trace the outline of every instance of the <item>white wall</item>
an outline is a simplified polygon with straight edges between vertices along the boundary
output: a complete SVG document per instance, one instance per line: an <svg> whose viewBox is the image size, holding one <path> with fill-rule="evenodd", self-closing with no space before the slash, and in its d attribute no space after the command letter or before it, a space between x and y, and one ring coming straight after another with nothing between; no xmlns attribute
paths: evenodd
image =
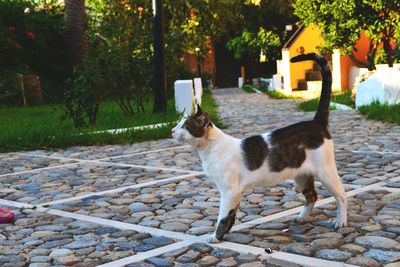
<svg viewBox="0 0 400 267"><path fill-rule="evenodd" d="M368 69L366 68L359 68L355 66L352 66L349 71L349 87L351 90L354 86L355 81L358 76L367 72L368 72ZM389 66L386 64L378 64L377 66L376 64L376 69L379 70L389 69ZM400 64L394 64L393 68L396 69L400 69Z"/></svg>

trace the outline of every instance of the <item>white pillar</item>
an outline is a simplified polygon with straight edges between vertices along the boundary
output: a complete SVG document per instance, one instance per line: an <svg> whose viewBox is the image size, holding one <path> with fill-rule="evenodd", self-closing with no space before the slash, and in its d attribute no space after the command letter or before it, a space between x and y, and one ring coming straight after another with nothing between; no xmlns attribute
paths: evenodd
<svg viewBox="0 0 400 267"><path fill-rule="evenodd" d="M191 115L193 113L195 104L194 101L193 84L192 80L178 80L174 82L175 102L175 106L177 111L180 112L184 112L184 115L187 116Z"/></svg>
<svg viewBox="0 0 400 267"><path fill-rule="evenodd" d="M341 84L340 59L340 53L339 49L335 49L333 50L332 59L332 89L336 89L341 90L342 88Z"/></svg>
<svg viewBox="0 0 400 267"><path fill-rule="evenodd" d="M279 90L283 89L282 86L282 77L280 75L276 74L274 76L273 74L273 79L272 84L273 84L272 86L274 90Z"/></svg>
<svg viewBox="0 0 400 267"><path fill-rule="evenodd" d="M282 87L283 87L285 95L286 94L291 94L292 92L291 84L290 61L290 57L289 50L282 50L282 63L281 70L283 73L283 79L284 83Z"/></svg>
<svg viewBox="0 0 400 267"><path fill-rule="evenodd" d="M243 84L243 79L244 78L240 77L238 79L238 87L241 88L242 88Z"/></svg>
<svg viewBox="0 0 400 267"><path fill-rule="evenodd" d="M195 97L196 103L200 105L201 105L203 92L202 87L202 85L201 78L194 78Z"/></svg>

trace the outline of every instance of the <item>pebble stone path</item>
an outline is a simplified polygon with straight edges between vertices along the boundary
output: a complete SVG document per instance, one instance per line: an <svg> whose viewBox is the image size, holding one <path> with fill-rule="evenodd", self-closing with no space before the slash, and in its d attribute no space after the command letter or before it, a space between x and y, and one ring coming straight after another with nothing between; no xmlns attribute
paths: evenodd
<svg viewBox="0 0 400 267"><path fill-rule="evenodd" d="M335 217L336 203L329 193L317 182L316 187L319 198L309 222L302 224L295 223L292 219L300 210L304 199L290 180L271 187L259 187L244 193L233 231L224 237L224 242L212 245L206 242L214 230L218 212L219 195L214 185L204 176L198 154L189 145L178 145L167 139L124 146L120 145L77 147L56 151L35 151L0 154L0 206L13 210L17 218L15 224L0 224L0 266L86 266L308 266L400 266L400 126L376 121L368 121L356 111L331 111L330 130L335 143L335 153L338 169L349 200L349 226L338 230L332 229L330 222ZM273 100L262 94L247 94L237 89L219 89L214 92L222 121L229 127L224 131L239 138L268 131L302 120L311 119L314 114L296 111L298 100ZM266 247L272 249L272 253L266 253Z"/></svg>

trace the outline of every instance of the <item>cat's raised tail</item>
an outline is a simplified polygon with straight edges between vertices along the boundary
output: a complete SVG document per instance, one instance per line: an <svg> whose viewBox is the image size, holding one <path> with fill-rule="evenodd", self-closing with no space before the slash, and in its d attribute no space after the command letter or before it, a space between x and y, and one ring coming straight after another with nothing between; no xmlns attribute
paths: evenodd
<svg viewBox="0 0 400 267"><path fill-rule="evenodd" d="M321 68L322 82L322 86L320 99L318 109L313 120L320 125L324 126L328 126L329 111L331 96L332 78L332 74L329 65L325 59L321 55L314 53L308 53L310 54L305 54L293 57L289 60L292 62L297 62L309 60L312 60L318 63Z"/></svg>

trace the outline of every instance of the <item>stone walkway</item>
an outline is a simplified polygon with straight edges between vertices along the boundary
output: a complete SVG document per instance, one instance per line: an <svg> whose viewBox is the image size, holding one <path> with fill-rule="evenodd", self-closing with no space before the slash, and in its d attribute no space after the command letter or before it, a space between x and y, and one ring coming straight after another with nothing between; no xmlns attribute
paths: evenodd
<svg viewBox="0 0 400 267"><path fill-rule="evenodd" d="M330 130L335 142L337 166L349 199L349 226L335 231L327 221L335 218L336 202L318 182L316 186L319 198L309 223L299 224L292 221L292 216L300 211L304 199L290 180L272 187L259 187L245 192L232 233L225 236L225 241L219 244L204 243L213 231L218 212L219 194L213 184L203 175L198 154L189 146L178 146L168 139L125 146L113 145L98 147L75 147L58 151L36 151L0 154L0 206L9 208L18 215L14 225L0 224L0 266L177 266L384 266L400 266L400 127L392 124L367 120L355 111L332 111L330 122ZM261 94L238 94L238 90L218 90L215 94L222 120L229 128L224 131L239 138L260 133L313 117L314 113L296 111L298 100L272 100ZM265 248L272 248L272 253L265 252Z"/></svg>

